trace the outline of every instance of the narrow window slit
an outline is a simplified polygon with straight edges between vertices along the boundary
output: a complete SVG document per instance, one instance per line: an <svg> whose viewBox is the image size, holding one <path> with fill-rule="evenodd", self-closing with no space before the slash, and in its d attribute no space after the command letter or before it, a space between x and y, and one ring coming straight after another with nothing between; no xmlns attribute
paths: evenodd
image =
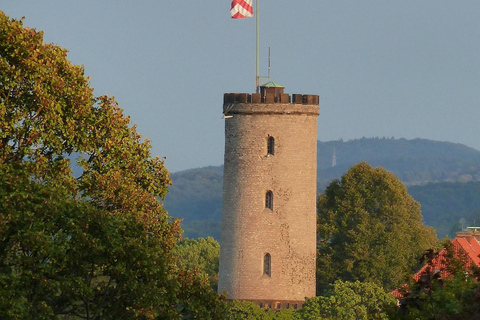
<svg viewBox="0 0 480 320"><path fill-rule="evenodd" d="M271 255L268 253L266 253L264 257L264 274L271 276Z"/></svg>
<svg viewBox="0 0 480 320"><path fill-rule="evenodd" d="M265 198L265 207L270 209L273 210L273 192L269 190L270 191L267 191Z"/></svg>
<svg viewBox="0 0 480 320"><path fill-rule="evenodd" d="M275 149L275 141L274 137L270 136L268 139L267 146L267 155L274 155Z"/></svg>

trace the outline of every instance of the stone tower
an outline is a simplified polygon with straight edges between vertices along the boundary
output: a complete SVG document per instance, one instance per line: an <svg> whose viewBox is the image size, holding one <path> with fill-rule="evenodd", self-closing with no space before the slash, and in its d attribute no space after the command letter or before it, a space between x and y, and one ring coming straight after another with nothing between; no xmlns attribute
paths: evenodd
<svg viewBox="0 0 480 320"><path fill-rule="evenodd" d="M306 297L315 297L316 222L317 120L319 113L319 99L318 95L285 94L282 86L272 82L261 87L261 93L248 94L228 93L224 95L225 141L223 203L219 283L219 292L226 291L229 299L252 301L261 307L277 309L301 307Z"/></svg>

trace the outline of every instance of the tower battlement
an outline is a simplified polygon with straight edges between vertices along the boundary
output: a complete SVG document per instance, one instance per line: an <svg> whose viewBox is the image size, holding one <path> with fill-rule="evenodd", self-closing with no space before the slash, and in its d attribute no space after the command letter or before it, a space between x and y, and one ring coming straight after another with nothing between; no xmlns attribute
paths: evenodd
<svg viewBox="0 0 480 320"><path fill-rule="evenodd" d="M237 103L252 103L256 104L259 103L270 104L275 103L290 104L319 105L319 95L295 94L290 95L283 93L267 92L265 93L255 93L251 94L245 93L224 93L224 105L232 104Z"/></svg>

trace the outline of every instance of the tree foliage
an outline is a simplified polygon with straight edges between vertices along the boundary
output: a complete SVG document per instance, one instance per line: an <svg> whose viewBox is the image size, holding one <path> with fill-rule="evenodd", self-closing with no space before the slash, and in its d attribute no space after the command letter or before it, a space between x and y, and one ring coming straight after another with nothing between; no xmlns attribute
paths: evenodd
<svg viewBox="0 0 480 320"><path fill-rule="evenodd" d="M295 312L292 308L278 311L274 311L269 309L265 309L258 306L251 302L245 301L239 301L235 300L227 304L226 320L287 320L294 319Z"/></svg>
<svg viewBox="0 0 480 320"><path fill-rule="evenodd" d="M180 239L179 223L171 219L163 208L161 200L167 194L170 178L162 159L151 156L149 139L143 140L114 100L107 96L95 98L82 67L72 65L67 58L67 50L43 42L43 33L23 26L22 21L10 19L0 10L0 299L1 319L49 319L53 318L84 319L114 319L152 318L169 319L178 317L217 318L221 312L223 303L199 273L180 270L176 262L176 247ZM82 171L76 177L72 172L72 160Z"/></svg>
<svg viewBox="0 0 480 320"><path fill-rule="evenodd" d="M301 320L319 319L332 320L341 319L346 320L365 319L389 319L388 315L396 310L396 302L394 296L386 292L380 287L373 283L350 282L336 281L323 296L319 296L307 299L303 307L295 314L295 318Z"/></svg>
<svg viewBox="0 0 480 320"><path fill-rule="evenodd" d="M62 315L73 315L83 319L118 319L148 318L158 311L174 316L177 311L170 306L177 302L178 284L169 264L161 262L164 256L162 228L153 224L147 225L141 222L133 215L113 215L106 211L98 209L88 202L75 200L63 189L42 185L30 180L27 173L22 174L17 170L0 170L0 210L2 214L0 221L0 319L28 319L39 318L50 319Z"/></svg>
<svg viewBox="0 0 480 320"><path fill-rule="evenodd" d="M374 168L364 162L354 166L339 180L334 180L327 188L324 194L319 196L318 207L318 233L317 286L319 292L337 279L348 281L375 282L390 291L405 280L416 264L417 258L427 249L435 246L436 238L433 230L423 225L419 204L409 196L405 187L394 175L381 168Z"/></svg>
<svg viewBox="0 0 480 320"><path fill-rule="evenodd" d="M168 173L161 159L151 157L149 140L142 142L136 128L129 126L129 118L125 116L114 100L106 96L95 98L81 67L72 65L67 59L67 51L57 46L43 43L43 33L24 27L20 21L11 20L2 13L0 19L0 161L7 163L24 163L27 169L39 182L54 183L70 189L72 196L90 199L97 206L108 210L129 211L138 209L152 211L159 210L156 197L164 197L170 182ZM84 173L79 177L72 177L70 159L75 156Z"/></svg>
<svg viewBox="0 0 480 320"><path fill-rule="evenodd" d="M178 265L183 270L197 271L206 277L215 291L217 291L219 266L220 244L209 236L208 238L188 239L184 239L177 248L178 252Z"/></svg>

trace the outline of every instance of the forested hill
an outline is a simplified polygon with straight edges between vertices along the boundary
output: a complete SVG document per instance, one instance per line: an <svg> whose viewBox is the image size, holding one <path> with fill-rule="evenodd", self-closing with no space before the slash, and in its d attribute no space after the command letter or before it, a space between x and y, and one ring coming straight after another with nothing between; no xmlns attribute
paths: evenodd
<svg viewBox="0 0 480 320"><path fill-rule="evenodd" d="M420 186L411 186L407 189L414 199L420 202L425 223L436 228L438 236L443 237L448 234L450 237L454 237L457 232L468 226L480 226L480 182L454 183L442 182L440 183L432 183Z"/></svg>
<svg viewBox="0 0 480 320"><path fill-rule="evenodd" d="M184 219L182 226L185 232L185 237L194 238L212 236L218 241L220 240L220 226L222 207L223 166L211 166L202 168L192 169L171 174L172 184L166 197L165 202L165 207L172 216Z"/></svg>
<svg viewBox="0 0 480 320"><path fill-rule="evenodd" d="M461 144L434 141L422 139L412 139L364 138L356 140L342 141L318 142L318 174L319 190L323 190L331 180L339 177L357 162L365 161L374 167L380 166L395 174L405 185L421 185L431 182L459 182L480 181L480 152L474 149ZM336 166L332 167L334 149L336 157Z"/></svg>
<svg viewBox="0 0 480 320"><path fill-rule="evenodd" d="M466 190L476 190L480 185L480 152L465 145L421 139L364 138L347 141L318 142L318 192L322 193L324 189L332 179L338 178L357 162L365 161L374 166L381 166L395 174L413 191L415 199L421 202L426 223L436 228L440 236L444 236L453 230L460 217L467 219L467 224L480 209L480 193L468 192L468 199L463 199ZM166 198L165 207L172 216L185 219L182 225L185 231L185 236L193 238L197 237L212 236L219 240L222 199L222 166L211 166L172 173L173 184ZM440 212L436 203L445 203L447 193L449 198L463 198L455 203L455 212L449 213L454 208L446 207ZM442 192L432 192L432 186L428 183L437 183L446 182L441 184ZM332 167L334 149L336 157L336 166Z"/></svg>

